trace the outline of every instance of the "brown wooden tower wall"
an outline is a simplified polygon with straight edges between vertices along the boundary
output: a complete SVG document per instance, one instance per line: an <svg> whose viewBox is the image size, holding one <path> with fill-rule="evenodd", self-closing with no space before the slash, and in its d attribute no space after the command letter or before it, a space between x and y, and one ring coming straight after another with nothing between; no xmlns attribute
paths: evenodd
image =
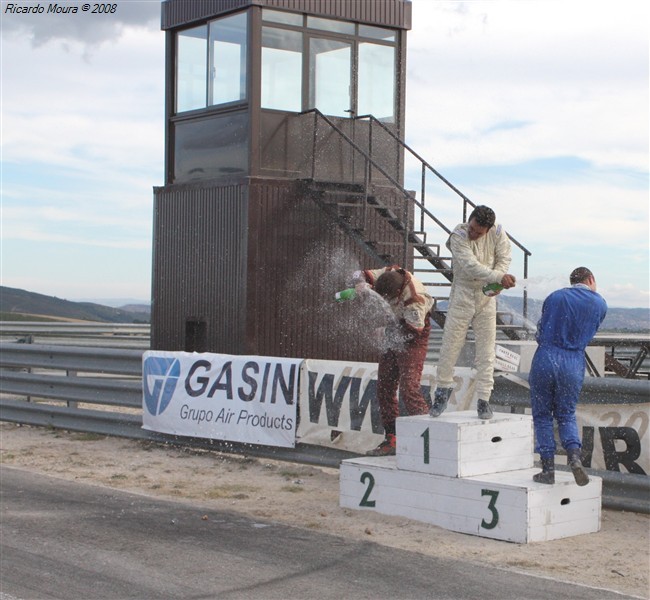
<svg viewBox="0 0 650 600"><path fill-rule="evenodd" d="M340 115L300 114L311 106L304 92L300 111L272 110L261 107L261 34L264 9L288 13L325 19L325 23L351 22L359 33L361 25L395 32L395 117L385 125L399 136L404 130L404 87L406 31L410 26L410 2L403 0L195 0L168 0L162 4L162 25L167 35L167 54L165 184L154 189L154 234L152 308L152 349L350 360L377 360L370 333L381 317L370 310L361 315L349 305L334 303L334 293L345 286L346 278L354 269L382 266L386 260L357 240L344 217L329 208L332 196L345 196L348 205L359 202L359 186L365 175L361 152L372 146L374 155L391 177L403 182L401 149L371 131L367 122ZM191 31L219 17L246 14L247 24L246 98L223 104L178 111L175 87L179 33ZM399 244L399 238L380 216L374 213L367 215L364 228L374 238ZM373 173L373 195L388 206L401 206L401 201L382 182L382 175ZM337 42L337 33L324 35Z"/></svg>

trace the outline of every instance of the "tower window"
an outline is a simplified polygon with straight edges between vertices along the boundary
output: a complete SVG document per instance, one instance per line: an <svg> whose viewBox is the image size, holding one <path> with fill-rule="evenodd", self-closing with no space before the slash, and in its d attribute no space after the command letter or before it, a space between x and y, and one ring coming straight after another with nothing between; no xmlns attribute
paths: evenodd
<svg viewBox="0 0 650 600"><path fill-rule="evenodd" d="M176 113L246 100L247 94L247 13L239 13L234 15L212 21L205 25L177 32L176 95Z"/></svg>

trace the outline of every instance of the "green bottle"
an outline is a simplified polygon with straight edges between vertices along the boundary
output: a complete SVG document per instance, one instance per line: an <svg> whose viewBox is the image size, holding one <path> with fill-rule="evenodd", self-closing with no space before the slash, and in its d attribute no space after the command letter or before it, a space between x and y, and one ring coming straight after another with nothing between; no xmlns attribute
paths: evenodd
<svg viewBox="0 0 650 600"><path fill-rule="evenodd" d="M499 283L491 283L486 285L482 288L482 292L487 296L491 297L495 296L505 288Z"/></svg>
<svg viewBox="0 0 650 600"><path fill-rule="evenodd" d="M335 294L335 298L337 302L341 302L354 299L356 296L356 292L355 288L350 288L340 291Z"/></svg>

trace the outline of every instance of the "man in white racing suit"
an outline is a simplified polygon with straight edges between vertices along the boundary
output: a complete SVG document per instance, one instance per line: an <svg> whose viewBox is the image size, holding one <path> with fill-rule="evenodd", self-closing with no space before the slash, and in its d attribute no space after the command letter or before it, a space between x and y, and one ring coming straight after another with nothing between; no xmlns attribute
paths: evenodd
<svg viewBox="0 0 650 600"><path fill-rule="evenodd" d="M495 212L487 206L477 206L470 215L467 223L456 225L446 244L452 254L453 277L439 360L437 367L437 387L429 415L436 418L444 411L454 386L453 371L464 344L468 328L471 323L475 336L475 345L476 390L478 395L477 410L480 419L492 419L492 412L489 402L494 382L493 378L496 335L496 298L486 296L481 290L486 284L497 283L507 289L515 286L515 277L508 273L511 261L511 245L507 234L500 224L495 223Z"/></svg>

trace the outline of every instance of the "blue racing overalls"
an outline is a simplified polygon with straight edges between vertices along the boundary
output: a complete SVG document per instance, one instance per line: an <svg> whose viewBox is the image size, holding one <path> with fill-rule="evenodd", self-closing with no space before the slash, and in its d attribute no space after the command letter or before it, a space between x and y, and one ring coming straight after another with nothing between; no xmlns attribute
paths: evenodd
<svg viewBox="0 0 650 600"><path fill-rule="evenodd" d="M585 371L585 350L606 315L607 305L603 298L584 284L577 284L571 287L558 290L549 295L544 302L536 336L538 347L533 358L529 378L532 411L536 441L536 450L542 459L554 457L556 448L553 429L553 418L557 421L560 440L564 449L582 448L575 415L578 398L583 384Z"/></svg>

